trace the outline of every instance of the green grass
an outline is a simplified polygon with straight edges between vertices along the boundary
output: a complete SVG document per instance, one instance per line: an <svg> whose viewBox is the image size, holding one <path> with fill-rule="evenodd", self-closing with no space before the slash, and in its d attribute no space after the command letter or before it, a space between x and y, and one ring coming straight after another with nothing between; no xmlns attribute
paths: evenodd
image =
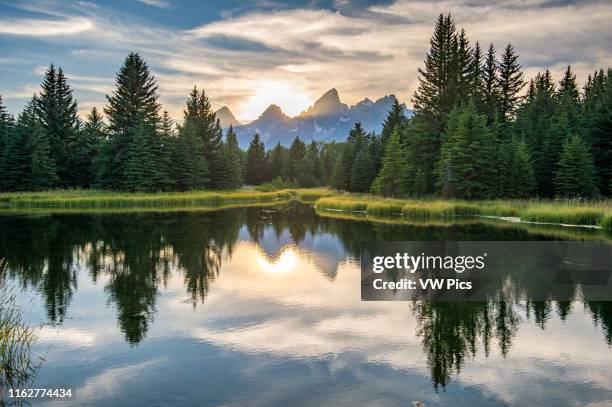
<svg viewBox="0 0 612 407"><path fill-rule="evenodd" d="M612 214L606 214L602 219L600 224L602 228L609 232L612 232Z"/></svg>
<svg viewBox="0 0 612 407"><path fill-rule="evenodd" d="M516 217L524 221L591 226L599 226L612 231L612 200L586 202L579 200L505 200L471 201L431 199L387 199L375 195L339 193L326 188L284 188L270 191L262 191L254 189L241 189L233 191L201 191L154 193L127 193L92 190L58 190L43 192L0 193L0 214L8 214L23 211L85 211L180 210L234 207L287 202L293 198L305 203L313 203L318 210L337 211L352 213L365 213L371 216L386 217L400 217L416 219L440 219L468 216Z"/></svg>
<svg viewBox="0 0 612 407"><path fill-rule="evenodd" d="M6 286L5 267L4 262L0 258L0 359L1 363L0 374L0 404L4 405L10 401L7 397L6 390L24 387L35 376L39 366L33 359L31 352L31 348L37 338L34 332L27 325L24 320L14 291Z"/></svg>
<svg viewBox="0 0 612 407"><path fill-rule="evenodd" d="M253 190L219 191L198 191L163 193L126 193L90 190L60 190L41 192L7 193L0 194L0 210L13 209L42 208L57 209L83 209L162 208L212 207L231 204L243 204L288 201L295 198L306 201L313 201L329 194L329 190L322 188L314 188L312 189L284 189L268 192Z"/></svg>
<svg viewBox="0 0 612 407"><path fill-rule="evenodd" d="M315 206L319 211L326 210L352 212L363 212L369 215L382 216L400 216L405 218L424 219L434 219L451 218L459 216L477 216L516 217L523 221L589 226L600 226L608 229L612 228L612 200L586 202L582 201L570 200L544 201L540 200L508 200L470 201L427 199L412 199L408 200L394 199L386 199L376 196L360 194L340 194L336 196L322 198L315 202Z"/></svg>

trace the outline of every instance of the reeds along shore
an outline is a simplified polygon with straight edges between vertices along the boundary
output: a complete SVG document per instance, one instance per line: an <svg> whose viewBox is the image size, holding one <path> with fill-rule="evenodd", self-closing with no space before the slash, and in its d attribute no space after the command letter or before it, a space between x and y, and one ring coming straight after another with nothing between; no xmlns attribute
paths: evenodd
<svg viewBox="0 0 612 407"><path fill-rule="evenodd" d="M503 201L498 200L490 201L450 201L430 199L414 200L386 199L374 196L362 196L341 195L329 197L324 197L316 201L315 206L320 210L333 210L349 212L360 212L376 216L399 216L410 218L434 219L461 216L479 216L516 217L523 221L574 225L597 226L612 230L612 202L608 200L587 202L575 200L543 201L539 200L523 201L519 200Z"/></svg>
<svg viewBox="0 0 612 407"><path fill-rule="evenodd" d="M254 189L244 189L232 191L198 191L163 193L129 193L86 190L59 190L43 192L13 193L0 194L0 210L39 209L47 208L58 209L90 209L187 208L210 207L227 205L238 206L245 204L282 202L296 199L305 203L313 203L317 209L331 211L360 212L379 217L399 217L421 219L437 219L461 216L479 216L516 217L523 221L588 226L598 226L612 231L612 200L595 201L571 200L510 200L468 201L429 199L387 199L372 195L339 193L327 188L305 188L303 189L282 189L274 191L261 191Z"/></svg>
<svg viewBox="0 0 612 407"><path fill-rule="evenodd" d="M163 193L126 193L88 190L63 190L43 192L19 193L10 193L0 194L0 208L10 209L21 208L84 208L97 208L104 209L153 207L151 208L212 206L236 203L249 203L282 201L294 198L307 202L312 202L319 198L331 194L329 190L322 188L314 188L312 189L285 189L268 192L253 190L221 191L198 191Z"/></svg>

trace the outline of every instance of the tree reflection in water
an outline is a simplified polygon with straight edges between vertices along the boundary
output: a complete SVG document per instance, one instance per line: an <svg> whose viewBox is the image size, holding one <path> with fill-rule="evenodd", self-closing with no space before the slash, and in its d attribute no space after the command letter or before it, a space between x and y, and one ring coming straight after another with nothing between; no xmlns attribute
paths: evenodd
<svg viewBox="0 0 612 407"><path fill-rule="evenodd" d="M161 290L173 273L180 273L194 308L204 302L220 273L224 261L231 258L236 244L241 238L260 243L270 231L278 240L287 233L294 244L299 245L308 236L323 234L334 236L351 256L358 259L361 241L375 240L548 240L550 236L530 233L522 229L500 229L488 224L479 223L441 226L389 225L364 221L344 220L318 216L311 207L295 203L282 206L224 210L212 213L185 212L114 215L95 214L55 215L30 217L0 216L0 257L6 257L9 276L23 286L38 290L44 302L49 322L61 325L77 288L77 276L80 268L86 269L92 281L103 279L108 302L116 307L118 324L127 342L135 346L145 338L156 313L156 304ZM521 317L534 320L542 329L555 311L563 321L571 311L573 302L554 300L558 298L571 298L571 293L550 293L550 301L533 301L528 298L542 298L527 290L526 300L519 305L515 297L504 292L486 302L443 303L424 300L416 303L413 309L434 387L444 388L453 374L480 349L488 356L495 342L504 357L509 354ZM583 303L595 323L600 326L608 344L612 344L612 303L590 301ZM326 274L333 279L336 271L327 269Z"/></svg>

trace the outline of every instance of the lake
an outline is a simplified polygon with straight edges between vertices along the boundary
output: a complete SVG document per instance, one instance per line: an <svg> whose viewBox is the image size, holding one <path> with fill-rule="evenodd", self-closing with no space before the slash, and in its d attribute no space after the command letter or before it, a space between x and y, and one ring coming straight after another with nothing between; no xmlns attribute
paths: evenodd
<svg viewBox="0 0 612 407"><path fill-rule="evenodd" d="M286 205L225 210L145 213L39 214L0 216L0 258L6 258L8 283L16 288L24 315L39 335L33 353L44 358L32 387L72 387L75 401L34 401L32 405L126 406L271 406L410 406L419 400L429 405L612 405L612 302L582 301L513 301L509 299L462 303L362 302L360 296L359 242L370 240L495 240L604 239L598 231L518 225L483 219L464 220L455 224L377 222L353 216L340 217L322 216L309 206L293 203Z"/></svg>

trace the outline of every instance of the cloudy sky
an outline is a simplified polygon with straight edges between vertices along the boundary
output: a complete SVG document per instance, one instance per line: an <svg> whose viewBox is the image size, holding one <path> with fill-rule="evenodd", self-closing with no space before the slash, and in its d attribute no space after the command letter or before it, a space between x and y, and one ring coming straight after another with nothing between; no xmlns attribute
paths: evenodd
<svg viewBox="0 0 612 407"><path fill-rule="evenodd" d="M116 71L129 51L139 51L148 62L159 82L162 104L178 119L188 90L195 84L205 89L216 109L227 104L241 121L253 119L270 103L277 103L290 115L298 114L327 90L335 86L345 103L352 104L366 97L373 99L393 93L409 106L417 81L417 70L428 48L433 25L438 14L452 12L458 25L466 29L471 40L487 44L492 41L499 50L509 42L515 46L529 77L548 67L558 79L565 66L571 63L581 82L595 69L612 66L612 5L610 1L517 0L367 1L331 0L290 1L258 0L251 1L213 0L200 1L136 0L78 1L74 0L0 1L0 94L11 112L17 113L33 93L38 91L41 75L51 62L61 66L68 76L82 112L105 105L105 95L111 92Z"/></svg>

